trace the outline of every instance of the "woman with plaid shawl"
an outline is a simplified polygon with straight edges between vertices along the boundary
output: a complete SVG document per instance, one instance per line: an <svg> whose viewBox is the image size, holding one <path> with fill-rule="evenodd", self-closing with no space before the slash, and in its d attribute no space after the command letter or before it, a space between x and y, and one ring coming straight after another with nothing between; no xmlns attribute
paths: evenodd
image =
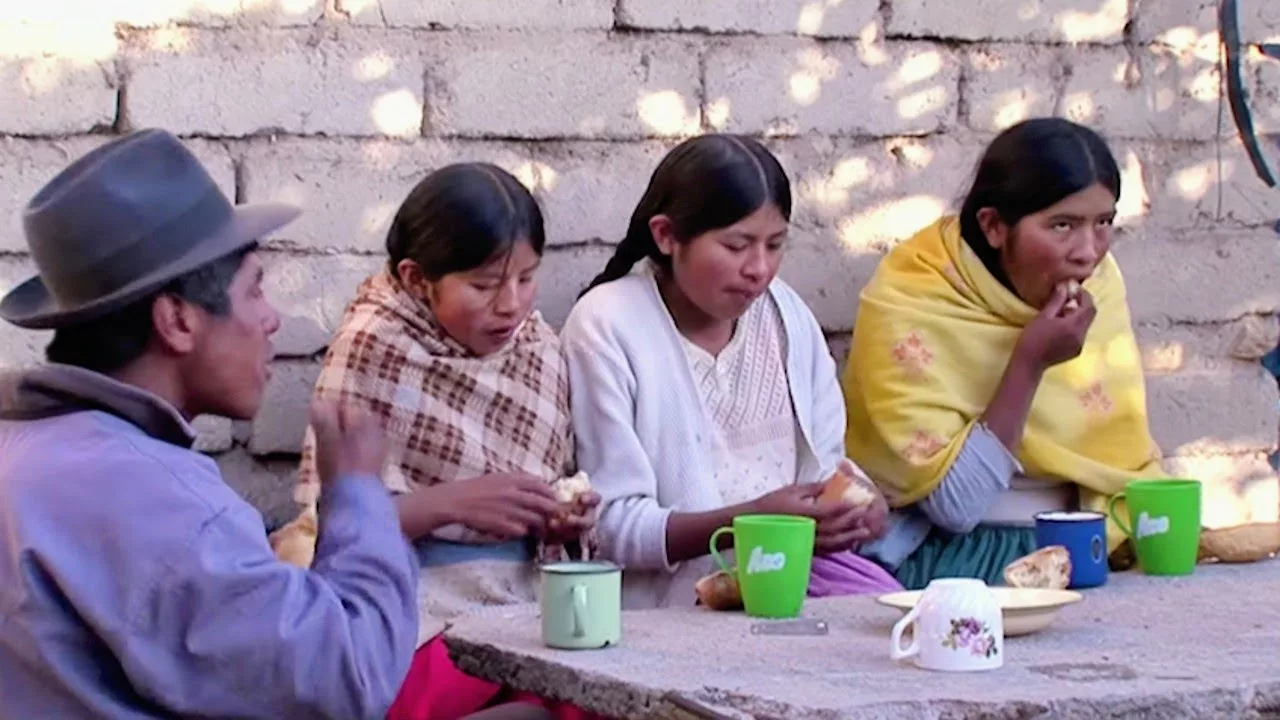
<svg viewBox="0 0 1280 720"><path fill-rule="evenodd" d="M532 195L512 175L490 164L470 163L443 167L420 182L401 205L387 236L388 266L362 283L325 358L315 396L361 407L381 419L391 449L381 477L398 501L402 528L416 549L422 571L419 583L420 646L389 720L453 720L491 707L503 717L544 717L549 704L529 696L514 696L499 686L466 675L452 665L440 635L450 618L498 607L536 602L537 558L561 554L564 543L590 536L597 496L583 498L567 522L554 519L561 509L549 484L573 471L574 455L566 368L556 333L533 308L545 235L542 214ZM318 490L313 438L307 433L296 500L313 508ZM554 717L582 717L580 710L560 705ZM308 522L309 510L294 525ZM525 704L498 708L511 701Z"/></svg>

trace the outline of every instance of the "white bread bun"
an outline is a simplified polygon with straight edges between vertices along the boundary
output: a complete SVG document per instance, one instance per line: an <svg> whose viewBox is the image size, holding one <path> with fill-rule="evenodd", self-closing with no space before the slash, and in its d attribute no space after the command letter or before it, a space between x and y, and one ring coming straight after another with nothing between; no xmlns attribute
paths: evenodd
<svg viewBox="0 0 1280 720"><path fill-rule="evenodd" d="M695 593L700 603L713 610L722 611L729 611L743 609L743 603L740 588L735 576L722 570L703 577L695 583Z"/></svg>
<svg viewBox="0 0 1280 720"><path fill-rule="evenodd" d="M1234 527L1202 530L1200 540L1200 559L1214 559L1220 562L1231 563L1240 563L1253 562L1268 558L1280 551L1280 523L1251 523Z"/></svg>
<svg viewBox="0 0 1280 720"><path fill-rule="evenodd" d="M1070 583L1071 563L1069 553L1065 547L1056 545L1045 547L1012 562L1003 570L1004 579L1009 586L1020 588L1066 589Z"/></svg>
<svg viewBox="0 0 1280 720"><path fill-rule="evenodd" d="M559 503L570 505L576 502L579 496L592 490L587 473L580 472L572 476L560 478L551 484Z"/></svg>
<svg viewBox="0 0 1280 720"><path fill-rule="evenodd" d="M269 536L269 543L278 559L304 569L309 568L313 562L318 536L318 518L316 506L310 505L292 521L278 529Z"/></svg>
<svg viewBox="0 0 1280 720"><path fill-rule="evenodd" d="M1066 287L1067 299L1064 305L1064 309L1069 310L1074 310L1078 309L1080 305L1079 298L1083 288L1081 283L1073 279L1066 282Z"/></svg>
<svg viewBox="0 0 1280 720"><path fill-rule="evenodd" d="M874 503L877 497L870 480L861 473L853 462L846 458L841 460L835 471L826 482L817 502L824 504L840 502L859 508L869 507Z"/></svg>

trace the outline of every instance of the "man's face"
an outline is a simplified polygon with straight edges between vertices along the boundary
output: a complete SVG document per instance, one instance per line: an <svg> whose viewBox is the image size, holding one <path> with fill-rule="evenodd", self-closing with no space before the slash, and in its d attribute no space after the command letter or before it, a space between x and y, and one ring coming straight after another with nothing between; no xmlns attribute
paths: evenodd
<svg viewBox="0 0 1280 720"><path fill-rule="evenodd" d="M279 315L266 299L263 290L264 268L257 253L249 253L244 258L227 291L231 308L224 317L201 312L203 321L196 335L193 351L184 359L184 379L189 407L198 409L201 414L213 414L241 420L251 419L259 410L270 373L270 362L273 356L271 337L280 327Z"/></svg>

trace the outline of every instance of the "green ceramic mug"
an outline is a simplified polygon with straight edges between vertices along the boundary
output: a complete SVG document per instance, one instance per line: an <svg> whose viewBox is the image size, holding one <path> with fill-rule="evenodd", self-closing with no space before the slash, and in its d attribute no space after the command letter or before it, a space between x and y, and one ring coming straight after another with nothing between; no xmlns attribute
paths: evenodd
<svg viewBox="0 0 1280 720"><path fill-rule="evenodd" d="M621 636L621 567L607 562L563 562L541 566L541 621L542 641L549 647L561 649L599 649L619 644Z"/></svg>
<svg viewBox="0 0 1280 720"><path fill-rule="evenodd" d="M1170 479L1166 480L1137 480L1127 483L1124 491L1112 497L1108 507L1109 514L1119 527L1132 539L1139 565L1145 574L1174 576L1191 574L1196 566L1201 527L1201 483L1193 480ZM1115 505L1122 500L1126 502L1128 518L1121 518Z"/></svg>
<svg viewBox="0 0 1280 720"><path fill-rule="evenodd" d="M816 523L812 518L782 515L743 515L735 518L732 526L717 529L710 538L710 550L719 566L728 573L736 573L747 616L765 618L793 618L799 615L806 595L812 562ZM738 565L736 572L718 552L718 542L721 536L730 533L734 536L734 549Z"/></svg>

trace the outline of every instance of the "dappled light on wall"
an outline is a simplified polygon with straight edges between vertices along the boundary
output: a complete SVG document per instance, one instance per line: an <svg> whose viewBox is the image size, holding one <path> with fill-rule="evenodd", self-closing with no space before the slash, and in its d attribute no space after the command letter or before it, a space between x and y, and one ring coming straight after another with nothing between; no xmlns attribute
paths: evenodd
<svg viewBox="0 0 1280 720"><path fill-rule="evenodd" d="M822 84L835 78L841 68L841 63L833 56L817 48L797 52L796 62L800 68L791 75L789 80L790 98L798 104L804 106L813 105L821 99Z"/></svg>
<svg viewBox="0 0 1280 720"><path fill-rule="evenodd" d="M937 218L947 210L947 202L938 196L920 194L874 203L861 204L859 210L842 219L838 227L840 239L846 249L857 249L870 248L882 253L892 248L891 243L906 237L893 238L884 236L884 228L919 228L927 224L926 218Z"/></svg>
<svg viewBox="0 0 1280 720"><path fill-rule="evenodd" d="M948 101L949 93L942 84L934 84L930 87L920 88L921 85L931 82L942 70L943 60L940 52L929 50L908 55L902 61L898 69L886 85L890 93L900 95L896 102L896 110L900 117L908 119L917 119L935 112L945 107Z"/></svg>
<svg viewBox="0 0 1280 720"><path fill-rule="evenodd" d="M796 21L796 29L798 35L817 35L821 33L828 11L840 6L846 0L821 0L808 3L801 8Z"/></svg>
<svg viewBox="0 0 1280 720"><path fill-rule="evenodd" d="M1130 149L1116 153L1121 173L1121 195L1116 205L1116 224L1122 226L1135 223L1148 214L1150 206L1150 198L1146 185L1146 180L1142 162L1137 153Z"/></svg>
<svg viewBox="0 0 1280 720"><path fill-rule="evenodd" d="M1189 201L1196 201L1204 198L1215 188L1218 178L1219 167L1217 161L1204 161L1180 168L1174 172L1168 182L1179 197ZM1230 171L1229 162L1221 169L1229 176Z"/></svg>
<svg viewBox="0 0 1280 720"><path fill-rule="evenodd" d="M1140 348L1154 406L1169 423L1158 428L1165 451L1187 456L1186 473L1229 479L1212 501L1212 518L1258 517L1275 498L1253 485L1259 430L1275 423L1274 412L1258 405L1274 389L1253 363L1229 357L1208 338L1215 328L1253 312L1272 319L1280 303L1280 270L1273 227L1280 216L1280 194L1259 182L1228 114L1220 113L1223 55L1214 0L1013 0L975 5L964 0L535 0L508 6L469 0L0 0L0 97L19 110L0 110L0 208L15 219L21 203L56 167L119 132L148 124L169 127L194 147L228 193L245 202L280 200L303 205L305 214L265 242L269 289L285 320L277 339L284 365L312 369L361 278L382 265L386 230L406 193L424 174L448 162L487 161L508 169L535 194L545 211L549 242L539 306L558 322L583 284L605 263L659 158L680 139L711 130L765 137L793 181L792 241L784 271L833 339L852 328L860 290L885 252L960 204L981 149L993 134L1028 118L1057 113L1092 126L1109 140L1123 175L1115 250L1125 272L1135 321L1154 337ZM1280 64L1258 48L1280 24L1260 22L1280 0L1241 0L1242 45L1237 57L1263 151L1278 158L1270 133L1280 132ZM26 276L30 268L17 219L0 239L0 291ZM0 329L0 340L36 359L44 341ZM297 421L277 414L259 427L285 426ZM1233 407L1216 414L1214 400L1230 395ZM294 450L268 438L255 447ZM1205 409L1207 427L1187 418Z"/></svg>
<svg viewBox="0 0 1280 720"><path fill-rule="evenodd" d="M543 195L554 192L559 184L559 174L553 167L546 163L533 161L523 161L512 167L505 168L535 195Z"/></svg>
<svg viewBox="0 0 1280 720"><path fill-rule="evenodd" d="M671 136L693 135L699 133L700 121L696 102L689 102L677 90L663 90L641 93L636 105L638 117L649 130L658 135Z"/></svg>
<svg viewBox="0 0 1280 720"><path fill-rule="evenodd" d="M375 98L370 109L370 116L376 129L383 134L394 136L412 136L420 133L423 117L423 107L419 98L408 88L382 94Z"/></svg>
<svg viewBox="0 0 1280 720"><path fill-rule="evenodd" d="M1127 0L1103 0L1101 7L1095 11L1065 10L1053 15L1053 22L1067 42L1089 42L1105 39L1116 24L1124 24L1127 19L1129 9ZM1042 3L1038 1L1026 5L1041 5Z"/></svg>

